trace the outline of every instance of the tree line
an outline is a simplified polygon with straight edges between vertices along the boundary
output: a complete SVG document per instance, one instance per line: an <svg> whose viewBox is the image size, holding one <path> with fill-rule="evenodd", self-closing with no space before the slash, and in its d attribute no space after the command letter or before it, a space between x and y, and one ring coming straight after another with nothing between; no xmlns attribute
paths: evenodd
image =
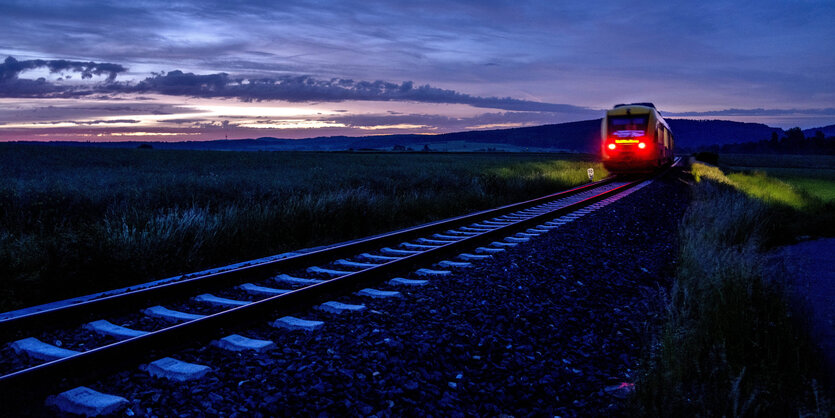
<svg viewBox="0 0 835 418"><path fill-rule="evenodd" d="M725 153L745 153L768 154L812 154L835 155L835 136L826 137L822 130L818 130L812 137L807 137L799 127L794 127L784 132L782 136L776 132L772 132L771 138L765 140L731 144L706 146L702 150Z"/></svg>

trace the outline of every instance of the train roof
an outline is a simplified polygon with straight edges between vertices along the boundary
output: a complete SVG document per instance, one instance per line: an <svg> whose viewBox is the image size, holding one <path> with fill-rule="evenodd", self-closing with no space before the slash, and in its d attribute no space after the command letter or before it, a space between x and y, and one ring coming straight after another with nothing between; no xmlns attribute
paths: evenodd
<svg viewBox="0 0 835 418"><path fill-rule="evenodd" d="M639 103L621 104L617 104L613 107L615 108L629 106L640 106L649 107L657 110L654 104L650 102L641 102Z"/></svg>
<svg viewBox="0 0 835 418"><path fill-rule="evenodd" d="M664 119L660 112L655 107L653 103L646 102L644 103L618 104L606 112L607 117L612 116L628 115L633 110L644 110L639 108L644 108L645 110L655 114L659 121L661 123L669 129L669 125Z"/></svg>

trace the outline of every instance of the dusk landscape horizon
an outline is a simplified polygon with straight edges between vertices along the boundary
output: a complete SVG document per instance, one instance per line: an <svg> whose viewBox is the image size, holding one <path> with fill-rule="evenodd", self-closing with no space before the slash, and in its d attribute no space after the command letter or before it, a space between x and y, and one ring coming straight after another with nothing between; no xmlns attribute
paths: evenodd
<svg viewBox="0 0 835 418"><path fill-rule="evenodd" d="M322 416L405 417L440 416L830 417L835 415L835 59L835 0L698 1L410 0L241 0L4 0L0 2L0 416Z"/></svg>
<svg viewBox="0 0 835 418"><path fill-rule="evenodd" d="M651 101L668 117L764 123L772 127L806 129L835 124L835 79L833 75L831 5L826 2L767 2L750 7L705 1L682 12L673 5L601 3L595 6L540 3L474 5L468 2L399 4L343 2L325 7L302 1L273 6L247 2L232 14L221 2L154 2L138 5L66 1L43 7L33 2L7 2L0 6L0 20L6 28L0 51L0 140L173 141L270 137L295 138L389 134L430 134L543 125L598 118L615 104Z"/></svg>

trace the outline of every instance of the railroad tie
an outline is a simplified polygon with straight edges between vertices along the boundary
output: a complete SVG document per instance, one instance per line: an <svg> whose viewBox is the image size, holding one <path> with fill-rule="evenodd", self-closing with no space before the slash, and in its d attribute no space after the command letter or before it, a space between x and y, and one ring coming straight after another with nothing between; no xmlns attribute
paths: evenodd
<svg viewBox="0 0 835 418"><path fill-rule="evenodd" d="M162 378L181 382L198 379L203 377L211 371L210 367L203 365L181 361L170 357L166 357L150 363L143 368L153 377Z"/></svg>
<svg viewBox="0 0 835 418"><path fill-rule="evenodd" d="M81 353L78 351L66 349L51 344L45 343L34 337L29 337L14 342L10 344L11 348L18 354L24 353L31 358L47 361L52 361L72 356Z"/></svg>
<svg viewBox="0 0 835 418"><path fill-rule="evenodd" d="M407 256L417 254L421 252L421 251L416 250L412 250L394 249L387 247L385 247L380 250L380 252L388 254L403 256Z"/></svg>
<svg viewBox="0 0 835 418"><path fill-rule="evenodd" d="M380 255L376 255L368 253L363 253L358 256L358 258L363 258L376 261L386 262L396 260L401 258L403 257L392 256Z"/></svg>
<svg viewBox="0 0 835 418"><path fill-rule="evenodd" d="M414 250L420 250L424 251L434 249L439 247L435 245L427 245L415 244L408 242L404 242L400 244L400 245L406 248Z"/></svg>
<svg viewBox="0 0 835 418"><path fill-rule="evenodd" d="M315 284L323 282L325 280L318 279L300 278L292 276L285 274L280 274L272 278L272 280L297 285L301 285L306 286Z"/></svg>
<svg viewBox="0 0 835 418"><path fill-rule="evenodd" d="M376 299L382 299L389 298L398 297L402 296L400 292L396 291L387 291L369 288L366 288L361 290L356 293L357 295L362 296L370 297Z"/></svg>
<svg viewBox="0 0 835 418"><path fill-rule="evenodd" d="M434 238L451 241L457 241L463 238L461 236L457 236L447 235L438 233L431 236Z"/></svg>
<svg viewBox="0 0 835 418"><path fill-rule="evenodd" d="M495 248L481 247L477 247L475 251L479 253L492 254L500 253L501 252L505 251L505 249L503 248Z"/></svg>
<svg viewBox="0 0 835 418"><path fill-rule="evenodd" d="M123 397L102 393L83 386L79 386L47 399L46 404L53 407L66 414L70 414L86 416L91 416L110 415L121 411L129 405L129 401Z"/></svg>
<svg viewBox="0 0 835 418"><path fill-rule="evenodd" d="M479 232L474 231L454 230L449 230L444 233L449 234L463 236L473 236L478 234Z"/></svg>
<svg viewBox="0 0 835 418"><path fill-rule="evenodd" d="M199 319L204 317L204 315L187 313L168 309L159 305L142 310L142 312L148 316L173 322L188 321Z"/></svg>
<svg viewBox="0 0 835 418"><path fill-rule="evenodd" d="M366 305L358 305L348 304L336 301L328 301L318 306L317 309L325 312L337 314L341 315L343 314L361 312L366 309Z"/></svg>
<svg viewBox="0 0 835 418"><path fill-rule="evenodd" d="M541 234L533 233L517 232L516 235L518 237L525 238L529 238L538 236Z"/></svg>
<svg viewBox="0 0 835 418"><path fill-rule="evenodd" d="M305 270L310 273L327 275L335 277L343 276L354 273L350 271L346 271L331 269L323 268L316 266L310 267Z"/></svg>
<svg viewBox="0 0 835 418"><path fill-rule="evenodd" d="M445 260L438 262L438 266L448 268L465 268L472 267L472 263L464 261L464 262Z"/></svg>
<svg viewBox="0 0 835 418"><path fill-rule="evenodd" d="M516 242L507 242L495 241L491 243L491 245L499 247L512 247L518 245L518 243ZM527 239L524 240L527 241Z"/></svg>
<svg viewBox="0 0 835 418"><path fill-rule="evenodd" d="M473 226L478 224L476 224L472 224L474 225L461 227L459 229L466 232L472 232L479 233L492 231L495 228L489 227L477 227Z"/></svg>
<svg viewBox="0 0 835 418"><path fill-rule="evenodd" d="M344 259L340 259L333 262L333 264L349 267L362 268L371 268L379 266L379 264L375 263L357 262L349 260Z"/></svg>
<svg viewBox="0 0 835 418"><path fill-rule="evenodd" d="M472 224L473 229L474 228L479 228L483 230L484 231L491 231L495 229L500 226L504 226L507 225L503 223L499 225L493 225L481 223Z"/></svg>
<svg viewBox="0 0 835 418"><path fill-rule="evenodd" d="M264 352L276 348L276 344L272 341L266 340L253 339L236 334L232 334L218 340L212 341L211 345L229 351L239 352L251 350L257 352Z"/></svg>
<svg viewBox="0 0 835 418"><path fill-rule="evenodd" d="M490 226L506 226L513 223L512 221L502 221L490 220L486 220L479 223L484 224Z"/></svg>
<svg viewBox="0 0 835 418"><path fill-rule="evenodd" d="M491 258L491 256L489 255L479 255L466 253L458 254L458 258L467 261L474 261L483 260Z"/></svg>
<svg viewBox="0 0 835 418"><path fill-rule="evenodd" d="M436 245L440 246L448 244L455 241L445 240L439 240L424 238L419 238L415 240L422 244Z"/></svg>
<svg viewBox="0 0 835 418"><path fill-rule="evenodd" d="M273 296L290 292L291 290L282 289L278 289L269 287L258 286L251 283L245 283L237 287L240 289L248 293L253 294L260 295Z"/></svg>
<svg viewBox="0 0 835 418"><path fill-rule="evenodd" d="M529 238L525 238L517 237L509 236L511 237L506 237L505 240L510 243L516 243L525 242L529 241Z"/></svg>
<svg viewBox="0 0 835 418"><path fill-rule="evenodd" d="M423 268L419 269L418 269L415 273L420 276L446 276L451 274L451 271L447 270L438 270Z"/></svg>
<svg viewBox="0 0 835 418"><path fill-rule="evenodd" d="M408 279L397 277L399 278L394 278L388 281L388 284L394 286L422 286L428 283L428 280L418 280Z"/></svg>
<svg viewBox="0 0 835 418"><path fill-rule="evenodd" d="M324 326L324 321L307 320L291 316L285 316L278 319L271 323L273 327L286 329L291 331L295 330L312 331L318 330Z"/></svg>
<svg viewBox="0 0 835 418"><path fill-rule="evenodd" d="M193 301L200 302L215 306L226 308L232 308L246 305L252 302L244 301L236 300L220 297L208 293L194 296Z"/></svg>
<svg viewBox="0 0 835 418"><path fill-rule="evenodd" d="M84 328L102 335L110 336L119 339L125 339L132 338L147 334L147 331L136 330L114 324L106 320L97 320L84 325Z"/></svg>

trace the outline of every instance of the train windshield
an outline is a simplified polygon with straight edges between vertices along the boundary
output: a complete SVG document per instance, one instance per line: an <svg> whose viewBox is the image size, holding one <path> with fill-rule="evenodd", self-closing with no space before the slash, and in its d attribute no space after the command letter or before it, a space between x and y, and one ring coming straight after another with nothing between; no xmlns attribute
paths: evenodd
<svg viewBox="0 0 835 418"><path fill-rule="evenodd" d="M611 135L621 138L627 138L644 136L645 135L648 123L648 116L624 116L620 117L609 117L609 131Z"/></svg>

